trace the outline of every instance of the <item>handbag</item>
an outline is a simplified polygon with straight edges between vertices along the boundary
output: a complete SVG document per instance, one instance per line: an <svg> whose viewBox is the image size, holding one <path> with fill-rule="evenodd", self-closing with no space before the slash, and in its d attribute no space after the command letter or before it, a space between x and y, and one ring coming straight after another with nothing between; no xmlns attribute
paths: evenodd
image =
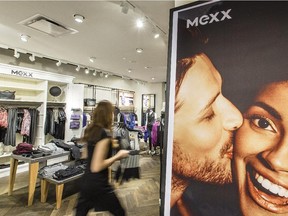
<svg viewBox="0 0 288 216"><path fill-rule="evenodd" d="M3 90L5 91L0 91L0 99L13 99L14 101L15 97L15 91Z"/></svg>
<svg viewBox="0 0 288 216"><path fill-rule="evenodd" d="M70 127L68 128L73 129L79 129L80 127L80 121L71 121L70 123Z"/></svg>
<svg viewBox="0 0 288 216"><path fill-rule="evenodd" d="M72 114L70 118L72 120L80 120L81 117L80 114Z"/></svg>

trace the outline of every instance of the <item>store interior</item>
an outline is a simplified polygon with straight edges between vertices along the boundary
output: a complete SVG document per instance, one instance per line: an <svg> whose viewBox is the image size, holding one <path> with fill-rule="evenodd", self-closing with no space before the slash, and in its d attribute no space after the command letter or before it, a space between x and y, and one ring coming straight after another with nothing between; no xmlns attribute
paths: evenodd
<svg viewBox="0 0 288 216"><path fill-rule="evenodd" d="M59 182L53 182L48 192L43 194L42 179L35 176L37 171L47 165L71 161L71 155L35 160L11 156L19 143L31 143L34 149L44 145L55 139L70 142L81 137L95 107L100 100L110 100L127 119L132 113L136 118L130 132L130 141L137 150L148 151L137 159L137 166L141 171L139 176L130 177L116 189L130 215L159 215L160 197L160 173L163 138L158 137L157 154L151 154L145 135L146 114L149 108L153 110L159 124L159 130L164 133L167 69L169 30L169 9L189 2L185 1L86 1L82 2L74 1L1 1L0 6L0 91L6 94L0 100L0 109L8 111L15 110L23 112L33 110L34 126L29 135L9 129L10 122L1 133L0 160L0 196L8 205L0 209L0 215L20 215L24 212L30 215L39 215L45 212L45 215L72 215L77 197L77 180L65 183L65 189L59 187ZM47 120L52 114L48 111L56 109L65 115L65 121L57 133L47 130ZM90 215L110 215L104 212L91 212ZM143 198L143 194L151 199ZM113 168L111 172L115 176ZM57 190L63 190L60 194Z"/></svg>

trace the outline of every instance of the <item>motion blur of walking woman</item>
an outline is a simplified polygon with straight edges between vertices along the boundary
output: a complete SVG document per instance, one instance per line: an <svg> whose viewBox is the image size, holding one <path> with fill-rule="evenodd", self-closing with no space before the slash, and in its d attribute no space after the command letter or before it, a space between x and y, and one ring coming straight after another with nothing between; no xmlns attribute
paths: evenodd
<svg viewBox="0 0 288 216"><path fill-rule="evenodd" d="M113 187L109 184L108 173L108 167L114 163L117 160L128 157L129 150L120 150L112 157L112 149L111 128L112 126L114 109L112 105L109 101L104 100L99 102L93 113L92 121L86 129L84 135L81 139L87 144L88 154L86 171L82 178L80 194L76 208L76 216L87 215L88 211L93 208L100 209L104 211L108 211L113 214L119 216L125 216L125 211L121 205L114 191Z"/></svg>

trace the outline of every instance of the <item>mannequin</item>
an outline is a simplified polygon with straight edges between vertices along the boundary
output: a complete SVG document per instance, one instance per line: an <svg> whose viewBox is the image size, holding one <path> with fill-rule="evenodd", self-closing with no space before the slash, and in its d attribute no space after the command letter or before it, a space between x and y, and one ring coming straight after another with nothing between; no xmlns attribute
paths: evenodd
<svg viewBox="0 0 288 216"><path fill-rule="evenodd" d="M152 108L148 108L146 114L146 122L145 126L148 133L149 141L149 152L153 153L152 154L156 152L154 151L151 138L151 133L153 125L157 117Z"/></svg>

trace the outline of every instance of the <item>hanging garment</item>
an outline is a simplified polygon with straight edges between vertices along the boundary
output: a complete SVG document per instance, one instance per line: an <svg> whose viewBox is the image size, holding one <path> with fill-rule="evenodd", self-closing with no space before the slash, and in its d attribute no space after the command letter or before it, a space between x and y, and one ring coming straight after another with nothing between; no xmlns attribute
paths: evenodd
<svg viewBox="0 0 288 216"><path fill-rule="evenodd" d="M153 125L151 133L151 140L154 147L158 145L159 141L158 143L158 131L160 124L159 120L158 122L157 120Z"/></svg>
<svg viewBox="0 0 288 216"><path fill-rule="evenodd" d="M17 109L15 108L11 108L9 109L8 110L8 123L9 127L7 129L7 133L5 135L4 141L4 145L7 145L16 146L16 134L17 116Z"/></svg>
<svg viewBox="0 0 288 216"><path fill-rule="evenodd" d="M20 134L24 136L24 135L29 136L30 136L30 130L31 120L31 116L28 110L26 109L24 109L24 115L22 123L21 130Z"/></svg>
<svg viewBox="0 0 288 216"><path fill-rule="evenodd" d="M7 128L8 126L8 113L6 109L2 108L0 110L0 127Z"/></svg>

